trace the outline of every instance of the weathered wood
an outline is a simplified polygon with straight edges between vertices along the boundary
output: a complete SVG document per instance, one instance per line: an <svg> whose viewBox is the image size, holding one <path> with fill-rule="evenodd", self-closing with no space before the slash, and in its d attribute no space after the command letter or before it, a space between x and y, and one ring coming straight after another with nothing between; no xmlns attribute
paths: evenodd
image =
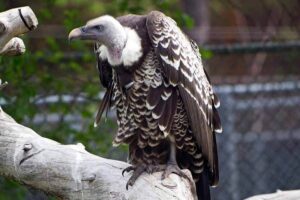
<svg viewBox="0 0 300 200"><path fill-rule="evenodd" d="M168 178L162 181L161 178L161 173L155 173L151 175L145 174L138 179L135 185L127 190L125 188L126 183L131 174L127 174L123 177L121 172L129 164L122 162L98 157L87 152L82 144L72 145L63 145L49 139L40 136L32 130L17 123L3 111L0 108L0 175L14 179L26 185L64 199L104 199L108 200L113 199L143 199L147 200L162 199L193 199L188 181L184 180L173 174ZM184 171L190 176L189 170Z"/></svg>
<svg viewBox="0 0 300 200"><path fill-rule="evenodd" d="M3 48L0 53L0 55L15 56L23 54L26 50L23 40L17 37L15 37L8 41L8 42Z"/></svg>
<svg viewBox="0 0 300 200"><path fill-rule="evenodd" d="M261 195L257 195L252 197L250 197L244 200L299 200L300 198L300 190L296 190L284 191L279 190L275 193Z"/></svg>
<svg viewBox="0 0 300 200"><path fill-rule="evenodd" d="M23 54L25 51L25 46L23 40L17 37L15 37L35 29L38 25L38 21L34 13L30 7L26 6L26 7L15 8L4 12L0 12L0 55L7 55L14 56ZM2 83L0 78L0 90L4 88L7 84L7 82Z"/></svg>
<svg viewBox="0 0 300 200"><path fill-rule="evenodd" d="M0 55L17 55L21 54L25 52L25 46L23 42L20 38L16 38L16 37L32 30L37 27L38 21L34 13L30 7L27 6L25 7L16 8L0 13Z"/></svg>

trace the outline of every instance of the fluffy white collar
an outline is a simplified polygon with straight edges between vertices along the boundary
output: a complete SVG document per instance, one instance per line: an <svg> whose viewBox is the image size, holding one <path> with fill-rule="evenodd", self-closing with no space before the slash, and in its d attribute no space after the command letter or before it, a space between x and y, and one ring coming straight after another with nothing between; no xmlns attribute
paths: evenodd
<svg viewBox="0 0 300 200"><path fill-rule="evenodd" d="M136 31L128 27L124 27L125 31L127 35L127 42L125 47L122 52L122 55L120 60L116 60L112 59L106 46L102 45L100 47L100 56L102 60L108 60L109 64L113 66L116 66L122 64L125 66L131 66L132 64L140 59L142 55L142 50L141 39L136 32Z"/></svg>

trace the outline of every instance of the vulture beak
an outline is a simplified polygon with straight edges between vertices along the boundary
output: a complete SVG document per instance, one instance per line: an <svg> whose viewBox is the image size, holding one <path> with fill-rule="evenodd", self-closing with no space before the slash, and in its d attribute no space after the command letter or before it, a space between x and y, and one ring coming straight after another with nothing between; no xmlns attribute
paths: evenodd
<svg viewBox="0 0 300 200"><path fill-rule="evenodd" d="M75 40L76 39L80 39L82 34L81 28L76 28L74 29L70 32L68 37L69 41Z"/></svg>
<svg viewBox="0 0 300 200"><path fill-rule="evenodd" d="M78 40L78 39L81 40L95 40L95 35L88 32L87 28L83 27L79 27L74 29L70 32L68 37L69 41Z"/></svg>

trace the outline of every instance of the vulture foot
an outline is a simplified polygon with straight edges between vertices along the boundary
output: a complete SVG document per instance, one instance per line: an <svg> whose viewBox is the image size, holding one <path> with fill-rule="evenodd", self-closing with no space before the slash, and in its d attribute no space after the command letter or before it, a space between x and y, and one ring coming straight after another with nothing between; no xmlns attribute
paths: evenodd
<svg viewBox="0 0 300 200"><path fill-rule="evenodd" d="M155 172L164 171L166 169L166 165L153 165L140 164L140 165L126 167L122 172L123 177L125 172L127 173L131 171L133 171L133 173L131 177L129 179L126 185L126 187L127 191L129 186L133 186L135 182L143 172L148 172L146 173L151 174Z"/></svg>
<svg viewBox="0 0 300 200"><path fill-rule="evenodd" d="M178 175L178 176L183 178L187 180L190 184L191 186L191 190L193 195L195 199L198 199L195 185L194 180L192 179L187 175L183 172L181 170L176 163L170 162L166 165L166 166L164 171L162 175L162 180L166 179L169 175L173 173Z"/></svg>
<svg viewBox="0 0 300 200"><path fill-rule="evenodd" d="M122 173L123 177L125 172L127 173L131 171L133 171L133 173L131 177L129 179L126 185L126 189L128 190L129 186L133 186L136 181L141 175L141 174L145 172L149 174L151 174L155 172L158 172L163 171L162 178L162 180L166 179L171 173L177 174L179 176L183 178L187 179L192 186L194 185L194 181L188 176L183 172L181 170L178 166L177 164L169 163L165 165L150 165L142 164L134 166L130 166L126 168L122 171Z"/></svg>
<svg viewBox="0 0 300 200"><path fill-rule="evenodd" d="M162 175L162 180L167 178L169 175L173 173L178 175L179 176L184 178L190 181L191 181L189 177L183 172L181 170L178 166L177 164L170 163L169 162L166 166L164 171Z"/></svg>
<svg viewBox="0 0 300 200"><path fill-rule="evenodd" d="M146 171L146 165L142 164L143 165L131 166L130 166L126 168L122 171L122 175L124 175L125 172L128 172L133 171L133 173L131 177L129 179L126 185L126 189L127 191L129 186L133 186L133 185L138 178L142 173Z"/></svg>

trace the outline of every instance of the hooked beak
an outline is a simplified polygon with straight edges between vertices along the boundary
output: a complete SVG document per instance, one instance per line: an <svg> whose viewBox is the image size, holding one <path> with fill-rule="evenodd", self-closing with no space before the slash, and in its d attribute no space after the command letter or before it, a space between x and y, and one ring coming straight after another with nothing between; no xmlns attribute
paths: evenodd
<svg viewBox="0 0 300 200"><path fill-rule="evenodd" d="M78 40L95 40L96 36L93 34L89 33L86 29L87 28L81 27L73 29L71 32L70 32L68 37L69 41Z"/></svg>

